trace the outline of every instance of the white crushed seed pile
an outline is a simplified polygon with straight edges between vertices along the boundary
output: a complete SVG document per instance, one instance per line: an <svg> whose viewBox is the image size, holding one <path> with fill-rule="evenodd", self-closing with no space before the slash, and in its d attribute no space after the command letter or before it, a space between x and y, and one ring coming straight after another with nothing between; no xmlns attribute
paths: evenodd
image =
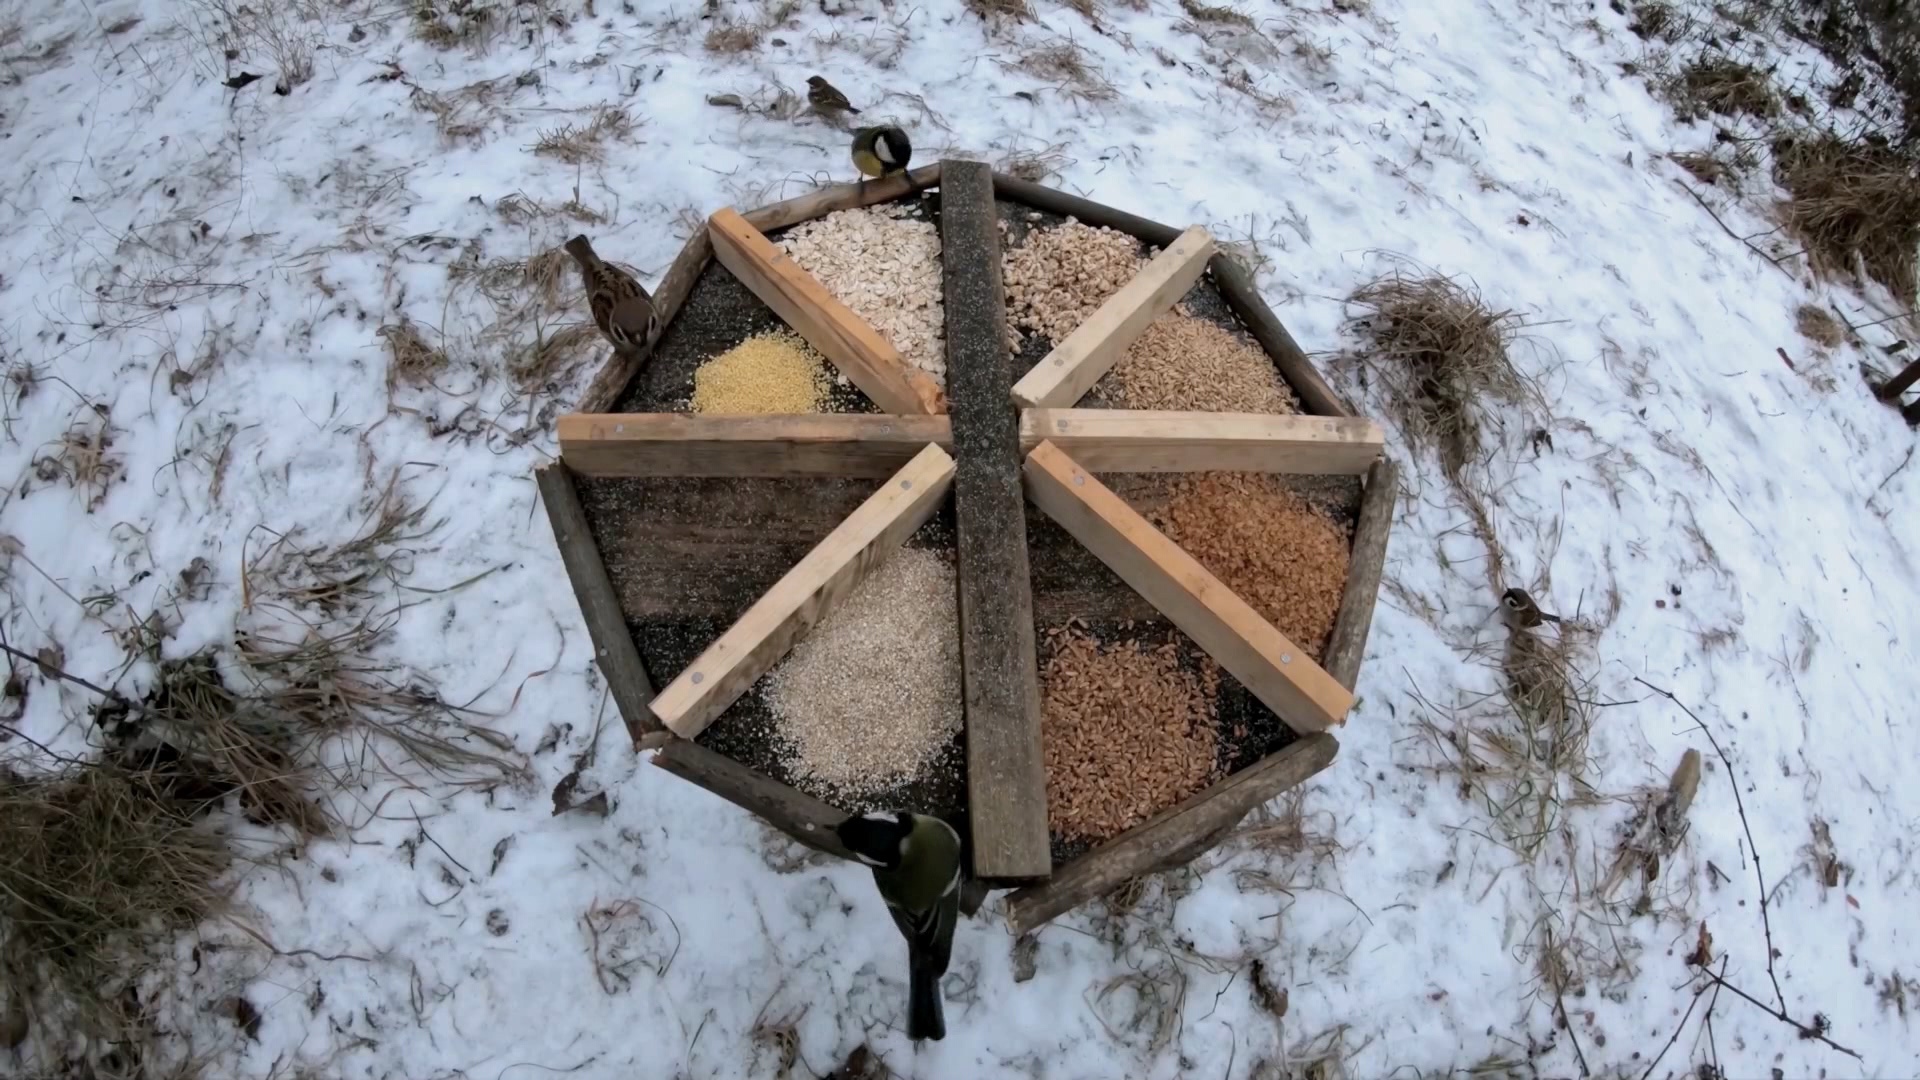
<svg viewBox="0 0 1920 1080"><path fill-rule="evenodd" d="M941 386L945 386L944 301L939 235L933 223L915 215L909 206L891 205L838 211L795 227L779 241L780 248L826 287L828 291L883 335L908 362L932 375Z"/></svg>
<svg viewBox="0 0 1920 1080"><path fill-rule="evenodd" d="M1092 391L1103 399L1130 409L1208 411L1274 414L1297 414L1300 403L1279 374L1271 358L1248 338L1201 318L1171 310L1154 320Z"/></svg>
<svg viewBox="0 0 1920 1080"><path fill-rule="evenodd" d="M1009 324L1016 329L1035 333L1057 345L1146 265L1136 238L1106 227L1093 228L1069 218L1065 223L1031 231L1023 243L1003 254L1003 274L1008 302Z"/></svg>
<svg viewBox="0 0 1920 1080"><path fill-rule="evenodd" d="M788 657L767 676L766 699L774 715L776 743L800 787L822 797L858 798L877 794L909 779L936 762L962 725L960 650L954 567L940 551L904 548L891 554L832 612L804 636Z"/></svg>
<svg viewBox="0 0 1920 1080"><path fill-rule="evenodd" d="M1069 840L1102 840L1118 835L1202 789L1216 774L1216 704L1220 670L1207 660L1198 672L1182 668L1176 643L1151 646L1132 639L1105 645L1085 630L1071 624L1044 632L1042 673L1043 741L1050 830Z"/></svg>

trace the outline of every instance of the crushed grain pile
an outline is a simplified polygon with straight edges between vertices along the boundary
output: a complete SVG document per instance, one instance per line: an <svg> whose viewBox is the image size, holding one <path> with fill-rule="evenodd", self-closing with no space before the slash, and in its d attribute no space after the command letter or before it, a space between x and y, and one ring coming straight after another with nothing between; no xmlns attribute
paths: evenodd
<svg viewBox="0 0 1920 1080"><path fill-rule="evenodd" d="M1146 262L1136 238L1106 227L1092 228L1069 218L1065 223L1031 232L1020 246L1008 249L1002 259L1010 326L1035 333L1057 344L1138 273Z"/></svg>
<svg viewBox="0 0 1920 1080"><path fill-rule="evenodd" d="M1299 402L1279 374L1272 360L1253 342L1206 319L1171 311L1155 319L1094 388L1095 395L1128 409L1185 410L1275 414L1297 414Z"/></svg>
<svg viewBox="0 0 1920 1080"><path fill-rule="evenodd" d="M940 239L933 223L915 215L914 207L889 205L839 211L795 227L779 241L779 247L848 307L882 334L909 362L933 375L939 384L945 386L944 305Z"/></svg>
<svg viewBox="0 0 1920 1080"><path fill-rule="evenodd" d="M1251 473L1201 473L1147 479L1144 483L1161 487L1166 498L1147 514L1152 522L1316 661L1321 659L1335 619L1347 578L1351 548L1350 533L1271 475Z"/></svg>
<svg viewBox="0 0 1920 1080"><path fill-rule="evenodd" d="M1198 672L1182 667L1175 641L1152 647L1133 639L1105 645L1079 626L1071 624L1046 631L1042 669L1043 735L1050 828L1066 840L1104 840L1133 827L1202 789L1216 773L1216 697L1219 670L1208 660Z"/></svg>
<svg viewBox="0 0 1920 1080"><path fill-rule="evenodd" d="M937 761L960 729L962 713L960 655L954 567L941 552L903 547L887 558L830 614L813 628L768 676L766 699L774 714L778 744L799 787L826 798L872 796L908 780Z"/></svg>
<svg viewBox="0 0 1920 1080"><path fill-rule="evenodd" d="M694 373L693 411L714 414L790 414L822 411L830 384L825 359L802 339L790 332L778 331L757 335L701 365Z"/></svg>

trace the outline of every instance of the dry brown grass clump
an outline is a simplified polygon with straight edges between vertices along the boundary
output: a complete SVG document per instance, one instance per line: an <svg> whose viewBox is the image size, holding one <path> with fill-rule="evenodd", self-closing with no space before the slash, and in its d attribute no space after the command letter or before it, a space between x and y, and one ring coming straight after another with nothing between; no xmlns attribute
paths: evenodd
<svg viewBox="0 0 1920 1080"><path fill-rule="evenodd" d="M1032 20L1035 16L1034 10L1029 0L964 0L966 8L980 18L992 21L1007 19L1023 22Z"/></svg>
<svg viewBox="0 0 1920 1080"><path fill-rule="evenodd" d="M1255 473L1201 473L1154 479L1168 491L1166 501L1149 512L1150 520L1285 635L1317 660L1322 656L1343 596L1352 546L1349 532L1271 475Z"/></svg>
<svg viewBox="0 0 1920 1080"><path fill-rule="evenodd" d="M156 771L97 762L69 764L55 772L24 776L0 768L0 976L12 1011L29 1022L19 1033L27 1059L65 1057L75 1033L145 1065L136 1006L129 1010L125 992L150 963L164 958L175 939L223 909L227 895L216 883L231 861L223 841L193 821L203 804L196 798L176 794ZM51 1018L62 1031L36 1035L35 1027Z"/></svg>
<svg viewBox="0 0 1920 1080"><path fill-rule="evenodd" d="M1253 342L1210 321L1172 311L1154 320L1114 366L1096 385L1094 393L1115 404L1134 409L1290 414L1299 412L1298 400L1279 374L1271 359Z"/></svg>
<svg viewBox="0 0 1920 1080"><path fill-rule="evenodd" d="M1018 329L1036 333L1057 345L1145 266L1138 241L1130 235L1105 227L1094 228L1070 219L1062 224L1032 231L1020 246L1008 250L1002 258L1010 324Z"/></svg>
<svg viewBox="0 0 1920 1080"><path fill-rule="evenodd" d="M459 46L479 46L487 40L498 23L499 6L487 0L416 0L413 11L414 36L438 48L449 49Z"/></svg>
<svg viewBox="0 0 1920 1080"><path fill-rule="evenodd" d="M1722 187L1738 193L1743 179L1758 166L1758 157L1746 143L1722 144L1708 151L1674 152L1668 157L1691 175L1697 182Z"/></svg>
<svg viewBox="0 0 1920 1080"><path fill-rule="evenodd" d="M1230 7L1211 5L1195 0L1180 0L1180 7L1188 16L1198 22L1203 22L1236 26L1247 29L1253 29L1255 25L1254 19L1246 14Z"/></svg>
<svg viewBox="0 0 1920 1080"><path fill-rule="evenodd" d="M52 446L51 450L35 457L33 464L35 476L44 483L63 482L82 493L88 513L97 509L113 485L126 476L124 459L114 448L115 429L111 426L104 405L97 408L83 408L79 416Z"/></svg>
<svg viewBox="0 0 1920 1080"><path fill-rule="evenodd" d="M1776 116L1781 109L1767 72L1723 56L1697 59L1664 81L1663 90L1683 119L1701 119L1710 114L1751 116L1764 119Z"/></svg>
<svg viewBox="0 0 1920 1080"><path fill-rule="evenodd" d="M1684 21L1673 5L1662 0L1650 0L1633 5L1633 18L1628 27L1630 31L1643 39L1673 41L1679 37Z"/></svg>
<svg viewBox="0 0 1920 1080"><path fill-rule="evenodd" d="M1069 40L1032 50L1022 55L1016 65L1019 69L1041 80L1058 86L1070 94L1091 101L1109 100L1117 95L1117 89L1087 59L1083 50Z"/></svg>
<svg viewBox="0 0 1920 1080"><path fill-rule="evenodd" d="M603 161L605 156L602 144L609 138L618 138L627 135L633 128L632 117L623 109L612 106L602 106L595 109L590 119L584 124L569 123L541 133L533 148L535 155L550 157L569 164L581 164Z"/></svg>
<svg viewBox="0 0 1920 1080"><path fill-rule="evenodd" d="M1795 310L1796 328L1806 338L1826 348L1836 348L1845 342L1845 334L1839 322L1826 311L1812 304L1802 304Z"/></svg>
<svg viewBox="0 0 1920 1080"><path fill-rule="evenodd" d="M412 320L402 315L400 322L384 325L376 332L387 344L390 356L387 383L390 392L400 385L427 385L450 364L445 351L429 345Z"/></svg>
<svg viewBox="0 0 1920 1080"><path fill-rule="evenodd" d="M1099 841L1117 835L1203 788L1215 774L1217 668L1207 661L1199 672L1183 668L1175 641L1153 647L1133 639L1105 645L1086 631L1072 624L1047 630L1042 646L1043 737L1051 831L1066 839Z"/></svg>
<svg viewBox="0 0 1920 1080"><path fill-rule="evenodd" d="M1350 299L1371 311L1354 324L1371 338L1374 350L1358 358L1364 377L1380 379L1386 407L1413 441L1437 448L1447 475L1457 478L1466 465L1480 456L1489 398L1531 410L1538 408L1537 392L1513 366L1507 350L1526 324L1516 312L1494 309L1472 288L1436 275L1412 276L1397 270L1358 288Z"/></svg>
<svg viewBox="0 0 1920 1080"><path fill-rule="evenodd" d="M1920 165L1913 156L1869 139L1848 139L1829 133L1817 137L1781 140L1774 148L1776 177L1792 196L1780 207L1788 229L1804 244L1817 270L1823 273L1851 276L1857 269L1886 287L1904 304L1914 298L1916 285L1916 254L1920 249Z"/></svg>
<svg viewBox="0 0 1920 1080"><path fill-rule="evenodd" d="M724 22L708 30L702 45L707 52L723 54L735 54L749 52L759 47L764 36L764 31L759 25Z"/></svg>

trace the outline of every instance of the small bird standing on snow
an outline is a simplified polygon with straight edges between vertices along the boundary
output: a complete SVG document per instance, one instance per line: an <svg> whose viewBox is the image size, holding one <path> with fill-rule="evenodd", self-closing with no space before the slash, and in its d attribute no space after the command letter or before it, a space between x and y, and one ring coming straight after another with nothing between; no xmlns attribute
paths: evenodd
<svg viewBox="0 0 1920 1080"><path fill-rule="evenodd" d="M859 114L861 110L853 106L845 95L821 76L816 75L808 78L808 101L815 110L830 116L845 113Z"/></svg>
<svg viewBox="0 0 1920 1080"><path fill-rule="evenodd" d="M1502 594L1503 614L1509 627L1515 629L1530 629L1539 627L1545 622L1562 623L1560 617L1543 612L1528 592L1519 588L1510 588Z"/></svg>
<svg viewBox="0 0 1920 1080"><path fill-rule="evenodd" d="M862 128L855 133L852 148L852 161L863 177L878 178L905 171L912 155L912 148L906 133L897 126Z"/></svg>
<svg viewBox="0 0 1920 1080"><path fill-rule="evenodd" d="M940 980L948 968L961 899L962 842L955 828L939 818L905 812L882 811L849 817L835 827L841 843L872 870L878 890L908 945L910 990L908 1038L942 1040L945 1032Z"/></svg>
<svg viewBox="0 0 1920 1080"><path fill-rule="evenodd" d="M657 318L650 295L631 275L606 263L597 256L586 236L579 235L566 242L565 249L580 267L590 312L597 327L617 349L630 351L640 348L651 338L657 326Z"/></svg>

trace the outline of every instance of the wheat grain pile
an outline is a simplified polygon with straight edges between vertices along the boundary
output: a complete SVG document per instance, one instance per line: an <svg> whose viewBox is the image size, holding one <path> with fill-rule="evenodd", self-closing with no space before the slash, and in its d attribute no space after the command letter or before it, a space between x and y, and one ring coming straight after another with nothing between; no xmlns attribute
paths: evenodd
<svg viewBox="0 0 1920 1080"><path fill-rule="evenodd" d="M1094 394L1118 406L1135 409L1291 414L1299 412L1298 400L1280 376L1271 358L1254 342L1211 321L1174 310L1157 317L1095 386Z"/></svg>
<svg viewBox="0 0 1920 1080"><path fill-rule="evenodd" d="M1106 645L1077 625L1046 630L1042 670L1043 736L1050 829L1065 839L1099 841L1116 836L1202 789L1216 774L1216 698L1220 674L1210 660L1198 672L1183 667L1174 641L1154 646L1132 639Z"/></svg>
<svg viewBox="0 0 1920 1080"><path fill-rule="evenodd" d="M1009 325L1015 330L1033 332L1057 345L1139 272L1146 262L1135 237L1106 227L1094 228L1070 219L1063 224L1031 231L1021 245L1009 248L1003 255L1003 275L1007 297Z"/></svg>

